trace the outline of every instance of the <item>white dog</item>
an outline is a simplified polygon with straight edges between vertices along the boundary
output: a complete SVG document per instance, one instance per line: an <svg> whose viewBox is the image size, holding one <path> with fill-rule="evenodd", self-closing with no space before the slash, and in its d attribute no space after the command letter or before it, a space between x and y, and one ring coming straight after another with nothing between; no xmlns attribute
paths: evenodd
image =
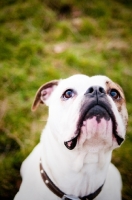
<svg viewBox="0 0 132 200"><path fill-rule="evenodd" d="M120 146L125 138L127 122L128 118L123 91L120 86L113 82L107 76L97 76L89 77L85 75L75 75L65 79L52 81L40 87L35 98L32 109L35 110L41 102L49 106L49 117L45 129L43 130L40 142L28 157L23 163L21 168L22 182L19 192L15 195L15 200L57 200L61 199L74 200L89 200L93 199L100 200L121 200L121 195L122 183L120 173L114 165L110 163L111 161L112 150Z"/></svg>

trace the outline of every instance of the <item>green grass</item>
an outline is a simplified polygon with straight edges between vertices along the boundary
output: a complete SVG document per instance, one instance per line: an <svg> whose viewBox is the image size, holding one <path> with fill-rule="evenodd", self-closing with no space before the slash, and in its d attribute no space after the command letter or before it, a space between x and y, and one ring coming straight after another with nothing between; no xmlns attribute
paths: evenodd
<svg viewBox="0 0 132 200"><path fill-rule="evenodd" d="M131 1L97 0L90 1L84 0L80 1L74 0L63 0L59 1L55 0L31 0L15 0L0 0L0 86L1 90L0 95L0 190L0 199L11 200L19 187L20 181L19 171L21 163L39 141L41 131L44 126L47 115L47 107L40 107L35 113L31 113L31 107L35 93L39 86L48 81L55 79L64 78L76 73L84 73L91 76L97 74L102 74L108 76L123 87L126 96L129 115L128 129L125 143L118 149L113 152L113 162L119 169L122 175L124 184L123 193L123 200L132 200L132 150L131 146L132 142L132 83L131 85L132 74L132 5Z"/></svg>

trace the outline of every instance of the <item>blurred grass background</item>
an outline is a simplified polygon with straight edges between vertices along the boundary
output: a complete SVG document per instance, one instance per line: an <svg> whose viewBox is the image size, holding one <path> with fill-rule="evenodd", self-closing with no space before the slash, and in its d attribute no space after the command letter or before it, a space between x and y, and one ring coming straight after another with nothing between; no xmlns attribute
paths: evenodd
<svg viewBox="0 0 132 200"><path fill-rule="evenodd" d="M0 199L5 200L12 200L19 187L21 179L19 173L21 163L39 141L41 131L44 126L47 113L47 108L43 106L38 109L35 113L31 113L31 107L35 93L39 86L48 81L55 79L64 78L76 73L84 73L91 76L97 74L102 74L108 76L123 87L127 101L127 106L129 113L129 121L127 134L125 143L118 149L114 151L112 160L121 172L124 184L123 191L123 200L132 200L132 105L132 13L132 0L94 0L90 1L86 0L31 0L1 0L0 3L0 106Z"/></svg>

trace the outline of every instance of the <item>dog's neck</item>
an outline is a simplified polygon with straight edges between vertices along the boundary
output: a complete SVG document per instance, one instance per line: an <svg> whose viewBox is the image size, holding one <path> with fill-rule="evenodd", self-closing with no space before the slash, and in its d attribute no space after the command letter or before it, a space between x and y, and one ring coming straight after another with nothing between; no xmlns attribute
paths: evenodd
<svg viewBox="0 0 132 200"><path fill-rule="evenodd" d="M49 131L47 126L43 132L41 139L41 146L43 154L41 155L42 163L43 166L45 170L49 177L53 182L59 189L67 194L71 194L77 196L84 196L94 192L102 185L104 184L106 177L108 169L109 164L111 159L111 152L107 152L89 153L79 149L75 149L71 151L67 149L66 149L65 145L60 151L60 147L55 137L51 136L51 130ZM47 154L49 156L44 156Z"/></svg>

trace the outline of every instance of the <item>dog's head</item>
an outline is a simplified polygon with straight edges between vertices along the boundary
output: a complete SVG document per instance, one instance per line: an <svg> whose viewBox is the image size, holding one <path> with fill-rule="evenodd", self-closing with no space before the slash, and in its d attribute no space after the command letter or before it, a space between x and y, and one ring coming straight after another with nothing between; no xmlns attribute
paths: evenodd
<svg viewBox="0 0 132 200"><path fill-rule="evenodd" d="M97 76L89 77L85 75L75 75L65 79L52 81L40 87L36 94L36 96L31 110L35 110L40 103L44 103L49 106L49 116L47 124L49 125L52 133L56 135L59 143L64 144L67 148L71 150L75 148L84 148L91 152L96 152L102 149L106 149L111 150L121 145L121 144L125 138L128 116L127 112L125 99L123 91L121 87L105 76Z"/></svg>

